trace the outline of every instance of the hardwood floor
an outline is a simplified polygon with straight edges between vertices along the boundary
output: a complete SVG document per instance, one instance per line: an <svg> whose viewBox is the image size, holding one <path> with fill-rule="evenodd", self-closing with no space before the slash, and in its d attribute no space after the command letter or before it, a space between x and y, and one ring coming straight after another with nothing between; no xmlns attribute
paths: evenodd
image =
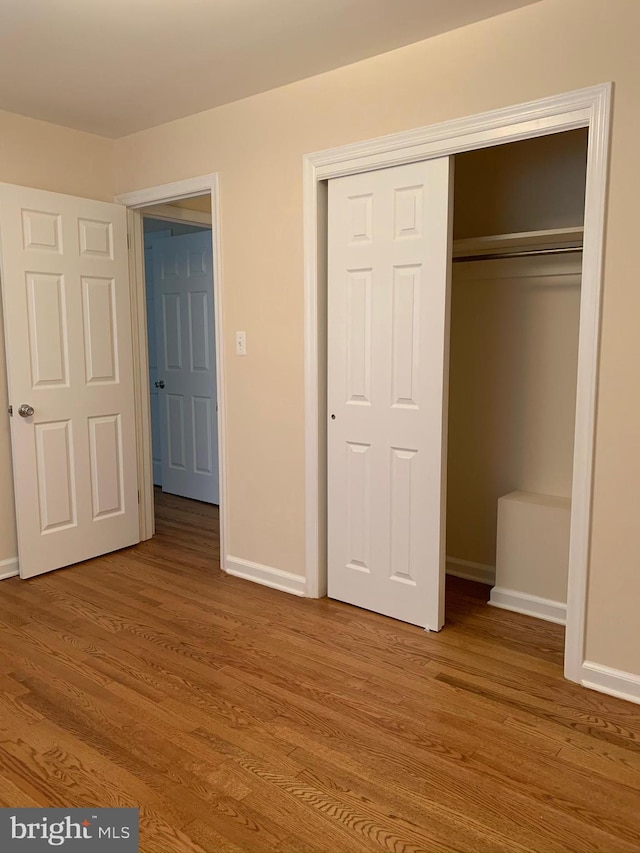
<svg viewBox="0 0 640 853"><path fill-rule="evenodd" d="M562 628L485 606L488 588L454 579L448 590L447 627L437 635L333 601L300 599L224 575L218 568L217 521L214 508L164 495L157 501L158 534L151 542L29 581L9 580L0 584L0 806L139 806L142 852L260 851L349 853L386 850L401 853L452 851L494 852L640 851L640 707L574 686L562 679Z"/></svg>

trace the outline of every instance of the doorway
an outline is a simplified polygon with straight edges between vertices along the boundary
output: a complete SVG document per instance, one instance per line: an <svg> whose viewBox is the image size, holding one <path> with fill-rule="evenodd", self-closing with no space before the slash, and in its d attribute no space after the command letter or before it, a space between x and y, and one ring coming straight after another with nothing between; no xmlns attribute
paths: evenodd
<svg viewBox="0 0 640 853"><path fill-rule="evenodd" d="M586 130L574 130L457 155L336 178L329 182L328 227L328 596L436 631L445 623L441 580L434 568L441 564L446 525L450 573L468 577L471 568L501 564L487 571L493 605L563 622L566 602L587 139ZM448 282L452 258L449 223L453 218L453 287ZM447 364L451 360L450 392L447 386ZM447 397L451 408L447 441ZM496 510L500 535L496 549Z"/></svg>
<svg viewBox="0 0 640 853"><path fill-rule="evenodd" d="M171 205L163 205L167 218L154 218L154 207L143 209L144 252L153 474L154 486L165 492L217 505L219 501L219 490L217 457L216 380L211 225L169 218ZM203 196L183 200L179 209L191 211L194 207L210 218L210 198Z"/></svg>
<svg viewBox="0 0 640 853"><path fill-rule="evenodd" d="M478 585L476 595L493 606L564 625L566 620L573 457L575 425L585 187L588 137L585 128L455 155L447 465L446 574ZM456 617L447 604L446 618Z"/></svg>
<svg viewBox="0 0 640 853"><path fill-rule="evenodd" d="M611 86L601 86L420 130L316 154L305 158L306 339L307 487L307 576L308 594L319 596L326 592L326 469L325 456L327 424L325 356L323 340L326 335L326 238L319 226L326 214L326 191L322 182L339 175L355 174L403 163L409 163L580 128L588 128L589 136L582 285L580 300L579 342L573 464L567 614L567 640L565 650L565 676L580 682L584 657L585 606L592 484L603 233ZM439 581L444 588L444 549Z"/></svg>
<svg viewBox="0 0 640 853"><path fill-rule="evenodd" d="M222 314L219 219L217 175L207 175L120 196L115 200L128 207L135 389L137 422L138 480L140 487L139 519L141 539L151 538L155 533L154 491L161 488L178 495L187 495L212 506L212 512L220 512L220 553L223 554L225 476L223 348L221 344ZM207 365L214 368L215 395L208 408L203 405L204 392L192 389L188 408L193 416L180 423L180 406L165 404L165 411L181 429L173 432L173 461L188 462L188 452L180 459L182 448L181 430L186 444L188 438L193 441L191 471L173 470L180 482L165 484L162 469L162 439L156 434L156 451L153 450L152 409L152 392L169 392L166 372L161 376L162 364L156 366L158 379L151 376L149 343L157 324L151 327L148 315L160 316L155 305L148 305L145 272L145 218L153 219L157 223L147 228L147 251L170 237L168 247L209 239L210 252L204 252L213 280L213 304L205 311L202 303L204 288L199 286L191 297L187 294L184 306L175 308L174 320L180 312L181 333L174 335L174 344L180 336L185 349L182 358L188 373L202 376ZM189 493L190 483L184 488L185 474L187 480L215 478L217 493ZM202 273L203 247L198 245L195 252L192 246L180 246L185 256L183 265L195 264ZM201 440L198 446L197 418L202 421ZM165 389L155 387L156 382L165 382ZM159 412L162 408L160 399L156 397ZM178 371L173 371L172 378L176 378ZM172 249L173 265L176 253Z"/></svg>

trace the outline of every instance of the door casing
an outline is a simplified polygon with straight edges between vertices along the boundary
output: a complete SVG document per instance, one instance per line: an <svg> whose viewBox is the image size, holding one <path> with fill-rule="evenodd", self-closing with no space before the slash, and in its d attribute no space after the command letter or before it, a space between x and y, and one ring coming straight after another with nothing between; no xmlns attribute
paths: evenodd
<svg viewBox="0 0 640 853"><path fill-rule="evenodd" d="M597 384L605 220L612 86L608 83L498 110L306 155L303 159L305 340L305 558L306 594L311 597L325 596L327 580L326 550L327 532L326 501L327 464L326 345L326 181L331 178L403 164L586 127L589 132L587 168L576 409L565 654L565 677L576 682L583 681L588 563L591 527Z"/></svg>

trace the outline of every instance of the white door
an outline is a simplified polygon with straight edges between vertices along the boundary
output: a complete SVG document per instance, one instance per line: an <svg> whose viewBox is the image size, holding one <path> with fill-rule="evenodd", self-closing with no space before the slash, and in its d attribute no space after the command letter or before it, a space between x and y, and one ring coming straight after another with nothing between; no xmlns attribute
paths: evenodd
<svg viewBox="0 0 640 853"><path fill-rule="evenodd" d="M139 542L139 534L126 221L125 207L0 183L0 232L2 243L2 280L10 402L13 408L11 431L20 570L23 579Z"/></svg>
<svg viewBox="0 0 640 853"><path fill-rule="evenodd" d="M153 244L156 331L158 353L157 374L159 386L159 401L163 491L215 504L219 503L217 408L211 231L161 239Z"/></svg>
<svg viewBox="0 0 640 853"><path fill-rule="evenodd" d="M445 158L329 180L328 243L328 596L433 630L441 629L444 618L445 511L449 301L450 289L452 163Z"/></svg>

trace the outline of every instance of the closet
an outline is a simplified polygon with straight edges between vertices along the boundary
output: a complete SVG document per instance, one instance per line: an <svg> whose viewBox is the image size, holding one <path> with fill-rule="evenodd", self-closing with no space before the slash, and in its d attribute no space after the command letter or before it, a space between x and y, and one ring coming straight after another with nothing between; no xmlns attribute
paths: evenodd
<svg viewBox="0 0 640 853"><path fill-rule="evenodd" d="M447 573L488 583L493 604L559 622L565 619L574 427L587 137L583 129L457 155L455 165L447 478Z"/></svg>
<svg viewBox="0 0 640 853"><path fill-rule="evenodd" d="M568 539L575 409L587 136L580 130L330 179L327 197L327 452L328 596L437 631L445 622L445 570L492 586L491 603L562 621L566 610Z"/></svg>

